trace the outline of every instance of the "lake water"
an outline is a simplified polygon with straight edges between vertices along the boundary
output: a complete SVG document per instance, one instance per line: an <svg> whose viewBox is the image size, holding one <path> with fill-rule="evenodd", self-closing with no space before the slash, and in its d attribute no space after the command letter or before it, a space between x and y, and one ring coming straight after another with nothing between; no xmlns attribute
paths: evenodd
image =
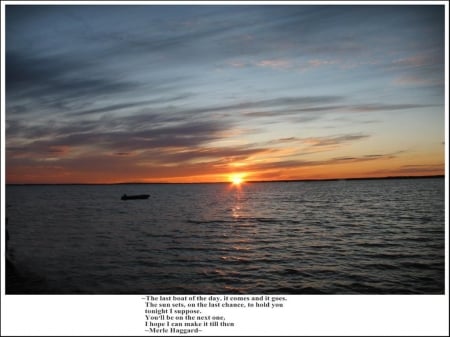
<svg viewBox="0 0 450 337"><path fill-rule="evenodd" d="M400 179L300 182L248 183L238 188L225 184L77 185L6 186L6 215L8 219L9 244L8 254L12 263L7 269L6 293L57 294L231 294L239 293L270 294L444 294L445 270L445 193L444 178ZM124 194L150 194L150 199L123 201L119 198Z"/></svg>

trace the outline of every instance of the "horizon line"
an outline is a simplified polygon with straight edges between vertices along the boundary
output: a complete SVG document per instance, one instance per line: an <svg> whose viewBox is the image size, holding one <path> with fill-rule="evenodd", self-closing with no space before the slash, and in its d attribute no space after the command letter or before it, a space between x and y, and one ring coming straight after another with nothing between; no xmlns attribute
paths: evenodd
<svg viewBox="0 0 450 337"><path fill-rule="evenodd" d="M245 184L252 183L272 183L276 182L280 183L299 182L309 182L332 181L359 180L372 180L395 179L410 179L433 178L445 178L445 174L440 175L431 175L409 176L394 176L372 177L362 177L340 178L327 178L319 179L321 178L303 179L291 179L269 180L249 180L244 182ZM228 184L232 183L228 181L206 182L138 182L127 182L105 183L44 183L6 183L5 181L5 186L10 185L129 185L162 184Z"/></svg>

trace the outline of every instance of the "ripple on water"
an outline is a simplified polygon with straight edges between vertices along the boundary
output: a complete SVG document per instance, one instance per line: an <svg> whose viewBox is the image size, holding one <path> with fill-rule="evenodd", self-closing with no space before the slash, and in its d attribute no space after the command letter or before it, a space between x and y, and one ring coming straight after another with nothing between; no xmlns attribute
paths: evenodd
<svg viewBox="0 0 450 337"><path fill-rule="evenodd" d="M14 252L17 270L7 274L7 291L19 293L208 293L363 294L402 294L406 293L437 294L444 292L445 268L445 230L444 179L393 179L370 181L270 183L266 184L247 184L238 192L222 184L160 185L50 186L6 186L6 192L10 252ZM123 194L151 194L152 200L136 203L124 203L117 197Z"/></svg>

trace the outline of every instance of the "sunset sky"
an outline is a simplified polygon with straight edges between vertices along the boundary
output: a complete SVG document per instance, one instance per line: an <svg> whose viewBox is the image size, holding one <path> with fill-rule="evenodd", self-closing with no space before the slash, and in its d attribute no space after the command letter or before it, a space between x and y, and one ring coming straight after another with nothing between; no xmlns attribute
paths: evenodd
<svg viewBox="0 0 450 337"><path fill-rule="evenodd" d="M159 5L50 5L6 5L5 73L6 93L5 114L6 183L227 182L232 174L240 174L247 180L283 180L444 174L445 131L444 80L444 6L440 5L359 5Z"/></svg>

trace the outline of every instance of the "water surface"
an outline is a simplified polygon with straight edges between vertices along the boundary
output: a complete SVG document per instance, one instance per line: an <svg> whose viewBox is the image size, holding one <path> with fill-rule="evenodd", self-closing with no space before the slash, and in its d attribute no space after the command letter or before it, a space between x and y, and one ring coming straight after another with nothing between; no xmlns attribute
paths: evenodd
<svg viewBox="0 0 450 337"><path fill-rule="evenodd" d="M226 184L76 185L6 186L6 214L9 219L8 229L10 236L8 254L14 265L7 268L6 293L82 294L191 294L222 294L243 293L268 294L444 294L444 245L445 239L444 178L405 179L272 183L246 183L239 189ZM151 194L148 200L121 201L120 196L124 194Z"/></svg>

